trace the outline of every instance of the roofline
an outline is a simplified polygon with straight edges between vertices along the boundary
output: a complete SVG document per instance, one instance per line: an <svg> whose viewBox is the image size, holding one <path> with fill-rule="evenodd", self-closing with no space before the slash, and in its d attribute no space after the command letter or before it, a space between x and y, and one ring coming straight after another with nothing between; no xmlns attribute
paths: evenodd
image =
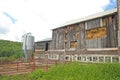
<svg viewBox="0 0 120 80"><path fill-rule="evenodd" d="M53 40L47 40L45 41L38 41L34 43L36 43L47 42L51 42Z"/></svg>
<svg viewBox="0 0 120 80"><path fill-rule="evenodd" d="M35 42L35 43L44 42L49 42L53 40L51 39L47 40L43 40Z"/></svg>
<svg viewBox="0 0 120 80"><path fill-rule="evenodd" d="M107 11L97 13L86 17L74 20L69 21L61 25L57 28L51 29L53 30L67 26L77 23L83 22L86 21L97 18L109 15L117 12L117 8L112 9Z"/></svg>
<svg viewBox="0 0 120 80"><path fill-rule="evenodd" d="M34 43L39 43L48 42L52 42L52 40L48 40L50 41L40 41Z"/></svg>

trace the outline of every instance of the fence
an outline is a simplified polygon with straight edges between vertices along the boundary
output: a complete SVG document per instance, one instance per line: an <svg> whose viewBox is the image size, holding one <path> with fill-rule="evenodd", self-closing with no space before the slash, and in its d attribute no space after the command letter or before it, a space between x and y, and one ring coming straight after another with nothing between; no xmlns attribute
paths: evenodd
<svg viewBox="0 0 120 80"><path fill-rule="evenodd" d="M8 62L2 62L0 65L0 75L10 75L19 74L23 74L32 72L35 68L35 64L36 63L32 62L27 63L29 62L24 62L20 60L16 60L18 61Z"/></svg>
<svg viewBox="0 0 120 80"><path fill-rule="evenodd" d="M4 62L0 61L0 75L10 75L19 74L23 74L30 73L36 69L38 69L39 68L45 70L43 71L48 71L48 70L51 66L52 65L57 65L59 63L63 63L61 61L55 60L51 60L47 59L43 58L45 59L39 58L35 59L33 59L28 62L25 62L25 61L21 59L13 61L2 61Z"/></svg>

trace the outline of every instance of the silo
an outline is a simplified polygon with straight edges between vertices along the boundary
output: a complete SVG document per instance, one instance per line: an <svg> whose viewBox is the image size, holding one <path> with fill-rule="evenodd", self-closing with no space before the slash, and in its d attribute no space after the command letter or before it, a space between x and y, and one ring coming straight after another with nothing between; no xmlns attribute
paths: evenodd
<svg viewBox="0 0 120 80"><path fill-rule="evenodd" d="M22 37L23 47L22 48L24 52L26 61L29 61L30 58L32 58L32 55L34 51L34 36L31 35L31 33L26 33L28 34L24 34Z"/></svg>

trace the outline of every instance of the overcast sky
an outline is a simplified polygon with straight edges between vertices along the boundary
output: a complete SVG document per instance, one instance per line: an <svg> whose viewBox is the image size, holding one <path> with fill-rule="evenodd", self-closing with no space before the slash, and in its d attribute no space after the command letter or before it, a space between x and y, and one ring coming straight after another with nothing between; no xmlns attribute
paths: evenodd
<svg viewBox="0 0 120 80"><path fill-rule="evenodd" d="M64 23L67 21L73 20L76 19L93 14L106 10L108 10L116 7L116 0L0 0L0 39L10 40L15 41L21 41L21 36L26 33L31 32L34 37L35 37L35 41L39 41L43 39L52 37L52 33L51 29L55 28Z"/></svg>

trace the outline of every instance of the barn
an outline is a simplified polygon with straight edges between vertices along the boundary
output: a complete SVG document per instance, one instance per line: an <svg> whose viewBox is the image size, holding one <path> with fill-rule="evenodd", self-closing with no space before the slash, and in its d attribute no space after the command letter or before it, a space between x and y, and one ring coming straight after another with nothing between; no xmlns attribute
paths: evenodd
<svg viewBox="0 0 120 80"><path fill-rule="evenodd" d="M98 13L79 19L74 20L67 22L60 26L56 28L52 29L52 39L50 47L50 50L47 51L41 54L43 55L41 56L45 55L43 56L47 55L47 58L51 60L68 61L88 62L103 62L101 63L108 62L118 62L120 59L119 57L120 53L120 26L119 28L120 22L119 24L120 16L120 6L118 5L118 6L118 8L116 8L106 11ZM118 4L119 4L120 2L118 0ZM44 58L46 58L45 56Z"/></svg>
<svg viewBox="0 0 120 80"><path fill-rule="evenodd" d="M68 22L54 29L52 29L52 39L49 50L44 52L41 57L43 57L43 55L47 55L48 56L47 58L51 60L56 60L63 61L63 60L67 61L71 61L88 62L116 62L119 60L118 49L118 33L117 16L117 10L116 8L114 9L102 12L92 15L88 16L84 18L71 21Z"/></svg>

